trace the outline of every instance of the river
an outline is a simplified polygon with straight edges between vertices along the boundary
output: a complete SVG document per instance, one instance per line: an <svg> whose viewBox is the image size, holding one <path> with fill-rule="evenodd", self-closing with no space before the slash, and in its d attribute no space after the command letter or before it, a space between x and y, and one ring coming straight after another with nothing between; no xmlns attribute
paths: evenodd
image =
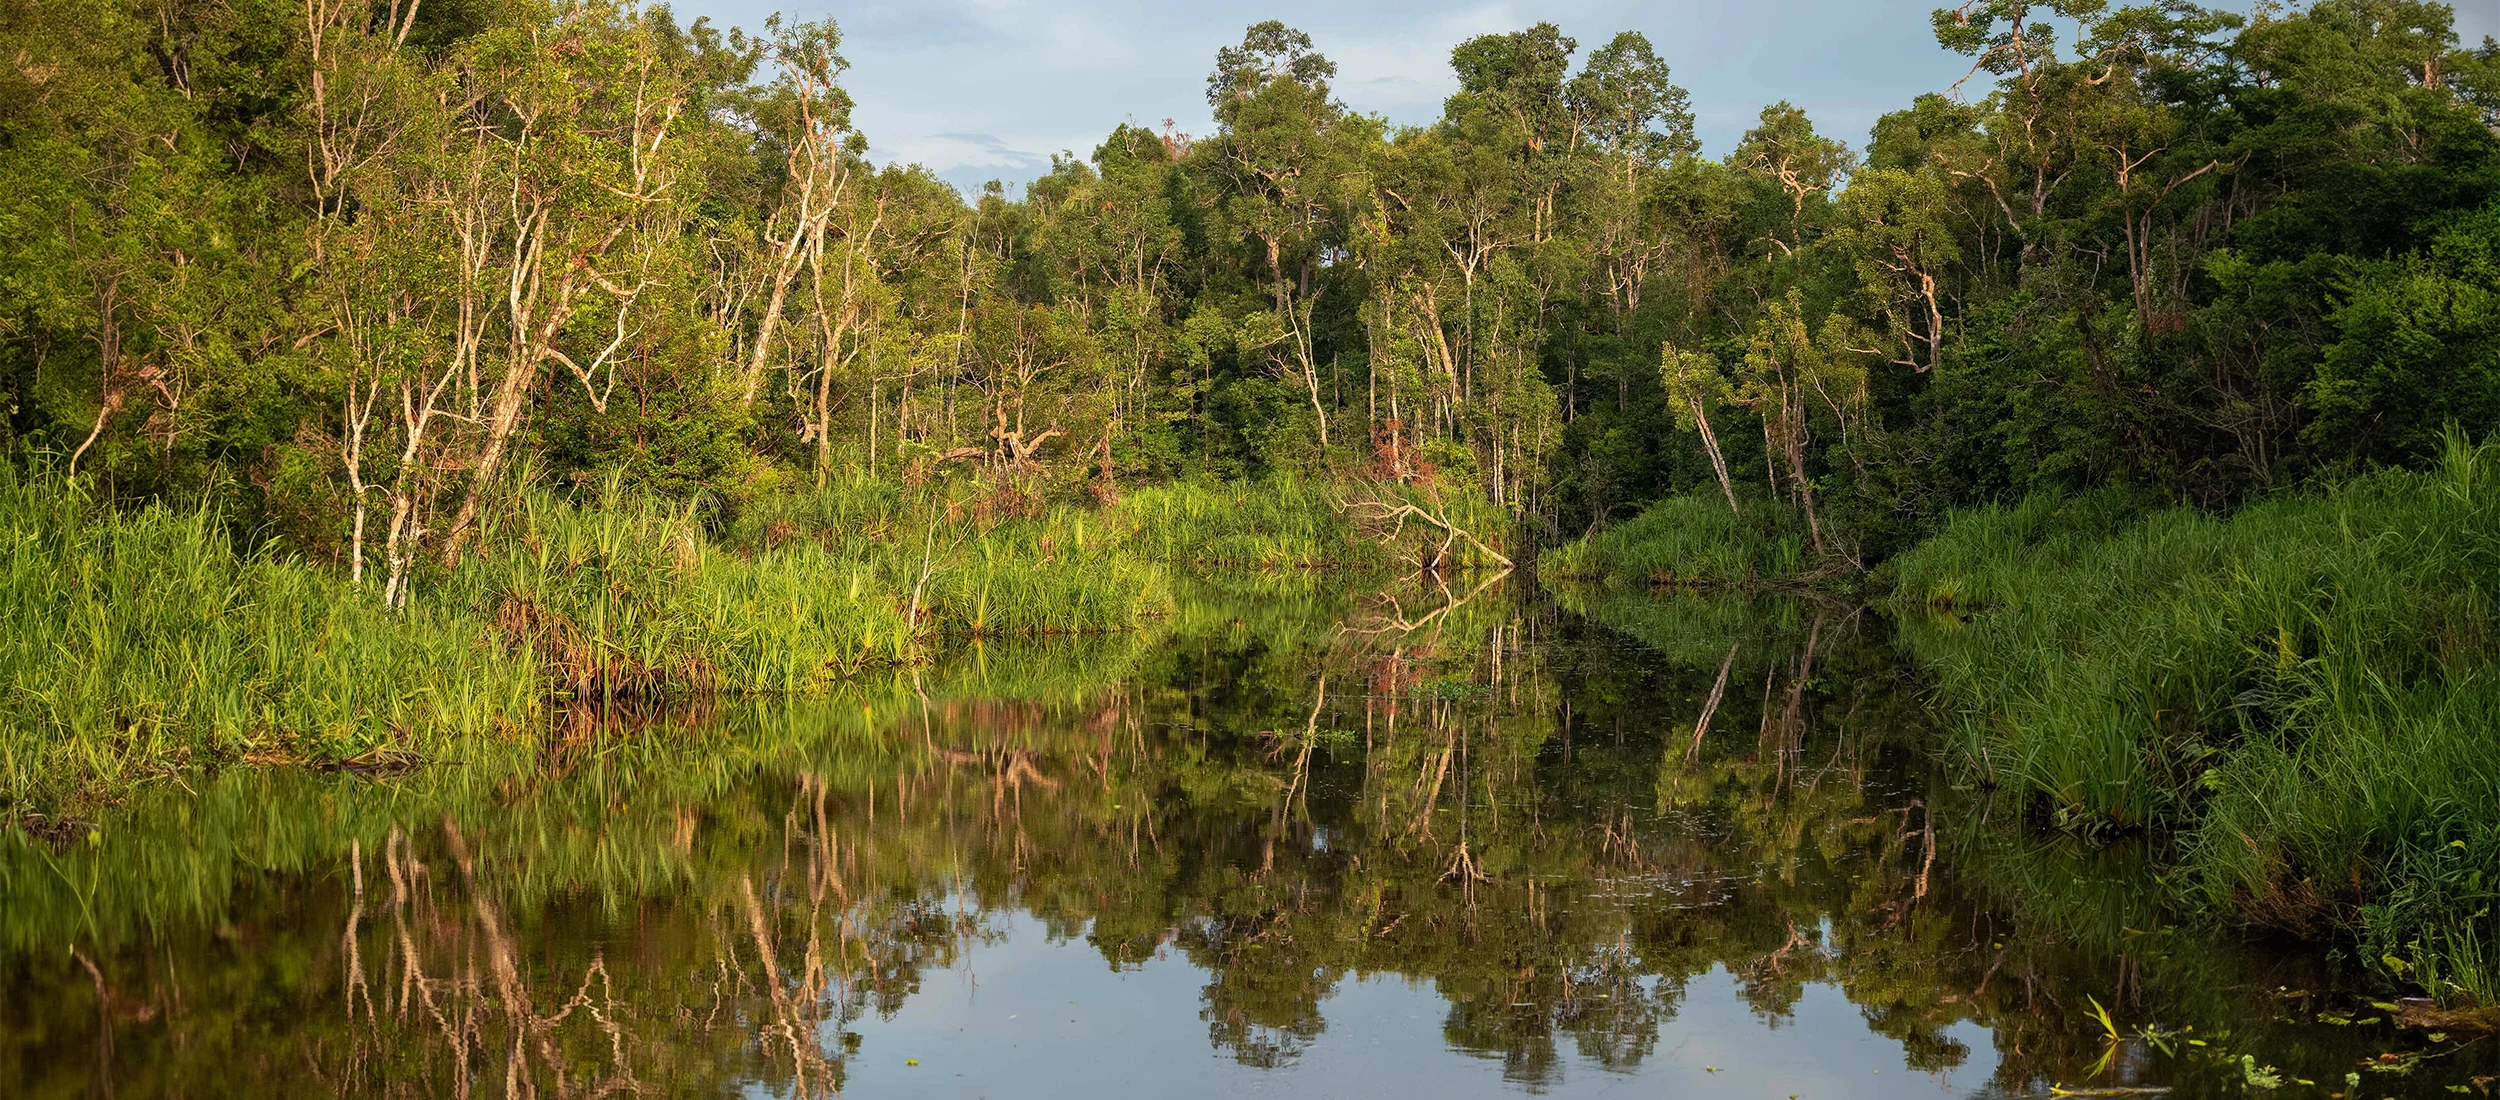
<svg viewBox="0 0 2500 1100"><path fill-rule="evenodd" d="M1284 589L1203 599L1152 637L973 646L936 668L864 679L823 700L575 711L458 760L339 772L240 767L164 780L87 821L0 839L0 1096L1258 1096L1310 1097L1625 1096L2445 1095L2500 1072L2491 1041L2399 1030L2314 947L2246 945L2156 905L2146 842L2090 844L2034 830L1933 762L1944 729L1878 618L1848 606L1704 596L1572 606L1498 587L1343 599Z"/></svg>

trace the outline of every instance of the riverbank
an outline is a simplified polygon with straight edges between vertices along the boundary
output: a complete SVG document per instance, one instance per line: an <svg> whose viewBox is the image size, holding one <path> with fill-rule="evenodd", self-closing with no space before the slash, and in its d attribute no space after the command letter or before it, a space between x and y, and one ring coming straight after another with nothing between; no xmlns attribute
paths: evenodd
<svg viewBox="0 0 2500 1100"><path fill-rule="evenodd" d="M2438 465L2424 472L2379 472L2318 493L2288 495L2222 519L2184 509L2135 518L2045 500L1966 514L1890 566L1904 642L1962 719L1947 751L1975 781L2018 794L2040 823L2084 834L2144 832L2170 840L2168 881L2177 905L2314 938L2350 940L2367 964L2441 997L2500 1003L2500 931L2492 913L2500 895L2500 606L2500 447L2452 440Z"/></svg>
<svg viewBox="0 0 2500 1100"><path fill-rule="evenodd" d="M2500 750L2500 475L2500 446L2452 439L2428 471L2380 471L2327 488L2288 494L2224 517L2183 509L2142 514L2112 495L2033 500L1956 514L1932 537L1877 568L1872 584L1948 719L1940 751L1967 782L2011 801L2026 825L2088 838L2150 840L2168 904L2178 912L2349 947L2366 968L2452 1003L2500 1004ZM1549 556L1598 603L1642 603L1636 592L1711 583L1755 587L1806 583L1797 537L1697 497L1669 500L1637 520ZM1619 606L1600 618L1641 620Z"/></svg>
<svg viewBox="0 0 2500 1100"><path fill-rule="evenodd" d="M1142 632L1175 614L1174 586L1184 575L1385 577L1400 560L1438 553L1464 565L1478 560L1466 545L1445 552L1439 530L1369 526L1337 489L1284 481L1143 488L1105 505L1047 499L1014 483L908 486L868 481L755 505L711 531L693 508L608 487L573 496L530 491L501 511L460 565L421 567L408 606L395 611L342 568L308 560L278 544L245 545L211 507L112 509L57 478L0 468L0 536L12 549L0 575L0 674L12 688L0 711L0 801L13 811L109 796L135 782L228 763L378 764L448 755L460 742L531 730L557 699L631 700L716 694L815 695L864 670L924 664L944 648L972 639Z"/></svg>

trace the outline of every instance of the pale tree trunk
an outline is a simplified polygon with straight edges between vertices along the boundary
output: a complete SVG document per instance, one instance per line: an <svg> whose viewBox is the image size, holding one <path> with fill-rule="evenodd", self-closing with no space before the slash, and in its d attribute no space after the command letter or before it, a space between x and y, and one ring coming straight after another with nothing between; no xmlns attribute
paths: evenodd
<svg viewBox="0 0 2500 1100"><path fill-rule="evenodd" d="M1804 409L1790 399L1784 386L1782 399L1782 449L1788 463L1792 480L1809 523L1810 536L1817 556L1821 557L1827 552L1805 463L1804 449L1805 445Z"/></svg>
<svg viewBox="0 0 2500 1100"><path fill-rule="evenodd" d="M856 238L845 242L838 301L829 308L824 298L825 278L822 261L823 238L819 236L810 246L808 264L811 274L814 303L822 337L819 369L813 396L813 423L818 487L822 488L829 480L831 441L832 382L836 372L857 358L864 328L862 275L874 276L861 270L860 250L871 249L882 224L886 199L881 196L867 229Z"/></svg>
<svg viewBox="0 0 2500 1100"><path fill-rule="evenodd" d="M1713 466L1716 477L1733 512L1741 514L1741 509L1733 492L1731 479L1721 448L1706 414L1706 410L1699 399L1687 396L1687 401L1704 444L1706 452Z"/></svg>
<svg viewBox="0 0 2500 1100"><path fill-rule="evenodd" d="M452 523L443 554L446 565L455 565L476 524L483 501L499 475L511 437L516 430L541 362L538 356L524 352L508 363L488 412L486 425L487 439L471 466L470 483Z"/></svg>
<svg viewBox="0 0 2500 1100"><path fill-rule="evenodd" d="M801 245L819 236L831 211L831 203L825 203L822 209L811 209L815 188L812 178L802 189L799 211L788 238L780 244L781 252L775 261L767 304L760 317L758 334L744 373L740 401L742 408L750 407L760 390L774 335L781 321L789 289L807 256Z"/></svg>
<svg viewBox="0 0 2500 1100"><path fill-rule="evenodd" d="M820 81L815 66L784 54L779 57L783 71L797 89L801 135L787 158L790 174L798 180L797 205L787 239L772 243L768 224L764 238L779 248L771 274L771 288L741 388L740 408L750 407L760 391L775 331L780 325L790 286L811 252L820 247L821 235L840 202L850 176L841 156L838 131L818 113L833 88L829 81Z"/></svg>
<svg viewBox="0 0 2500 1100"><path fill-rule="evenodd" d="M524 181L513 180L508 207L515 212L510 268L504 280L508 351L491 405L484 411L485 442L472 464L470 482L446 539L443 555L446 564L456 564L466 542L474 535L483 501L492 491L544 364L551 359L572 364L557 344L584 295L595 286L615 298L620 322L618 337L590 368L574 368L587 387L592 383L588 373L624 342L623 317L643 288L616 286L593 263L637 225L620 215L600 238L580 241L565 240L562 259L550 275L548 264L549 235L557 231L553 194L523 194ZM623 196L634 203L651 203L668 184L651 180L653 162L676 114L671 106L647 149L642 143L638 126L632 153L635 192ZM604 397L593 390L593 399L604 406Z"/></svg>
<svg viewBox="0 0 2500 1100"><path fill-rule="evenodd" d="M471 463L469 485L446 538L443 555L446 564L456 564L467 541L474 535L482 505L500 475L511 441L522 420L542 366L554 353L556 340L575 309L591 272L586 262L564 264L550 284L544 270L552 204L542 196L517 223L521 231L513 246L514 262L506 281L506 310L509 327L508 348L502 373L484 417L485 442ZM621 224L583 254L597 255L626 230Z"/></svg>
<svg viewBox="0 0 2500 1100"><path fill-rule="evenodd" d="M351 531L351 585L359 589L363 586L365 570L365 536L369 507L368 494L371 487L363 478L364 439L375 401L379 394L380 380L378 376L370 381L361 399L357 396L351 379L344 414L343 457L354 503Z"/></svg>
<svg viewBox="0 0 2500 1100"><path fill-rule="evenodd" d="M1276 281L1275 300L1279 318L1287 324L1297 371L1304 382L1309 401L1317 419L1320 446L1329 446L1328 415L1321 398L1321 390L1308 331L1308 316L1315 306L1310 295L1295 295L1295 283L1281 269L1281 240L1269 237L1264 239L1273 277Z"/></svg>

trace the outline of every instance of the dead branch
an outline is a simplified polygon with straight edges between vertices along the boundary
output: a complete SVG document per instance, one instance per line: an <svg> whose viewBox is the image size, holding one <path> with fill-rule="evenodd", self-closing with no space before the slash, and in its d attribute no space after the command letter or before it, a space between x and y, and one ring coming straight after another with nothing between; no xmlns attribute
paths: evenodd
<svg viewBox="0 0 2500 1100"><path fill-rule="evenodd" d="M1426 564L1428 568L1435 568L1446 559L1449 546L1462 539L1506 570L1514 567L1513 561L1449 519L1445 513L1427 509L1411 502L1374 498L1331 502L1340 512L1373 529L1388 524L1389 531L1375 536L1383 544L1394 542L1402 533L1407 520L1412 519L1442 531L1446 536L1441 547Z"/></svg>

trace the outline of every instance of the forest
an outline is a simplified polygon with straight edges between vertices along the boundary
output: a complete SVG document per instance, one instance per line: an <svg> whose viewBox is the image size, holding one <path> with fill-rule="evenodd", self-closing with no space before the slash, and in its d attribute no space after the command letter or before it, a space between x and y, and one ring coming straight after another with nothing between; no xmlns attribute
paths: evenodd
<svg viewBox="0 0 2500 1100"><path fill-rule="evenodd" d="M1393 126L1337 100L1319 44L1272 22L1218 52L1206 86L1218 130L1201 136L1121 126L1020 192L962 196L917 167L872 164L855 129L835 24L776 21L754 34L677 24L665 8L463 0L12 1L0 81L0 298L7 444L121 500L219 498L231 523L393 586L417 558L457 558L499 492L604 479L721 513L842 479L1025 476L1052 494L1164 481L1290 477L1432 483L1486 497L1531 541L1573 538L1691 490L1795 508L1817 559L1865 565L1909 545L1954 508L2114 486L2142 502L2216 508L2372 465L2422 463L2451 423L2479 436L2500 421L2500 318L2491 296L2500 213L2500 54L2458 47L2445 4L2348 0L2240 17L2183 3L1985 0L1935 14L1938 43L1973 60L1969 79L1888 113L1859 149L1777 103L1724 159L1700 156L1687 97L1654 43L1628 32L1585 52L1551 25L1465 41L1451 53L1459 88L1431 126Z"/></svg>
<svg viewBox="0 0 2500 1100"><path fill-rule="evenodd" d="M1843 135L1775 102L1725 155L1704 155L1670 43L1626 31L1588 49L1550 23L1458 43L1441 117L1409 126L1347 106L1322 42L1267 21L1212 56L1209 134L1123 124L1024 187L963 195L923 167L879 162L856 126L837 23L778 17L747 31L608 0L0 0L0 677L0 811L22 823L205 763L398 764L544 716L551 699L815 693L866 668L921 665L949 639L1121 633L1172 616L1205 573L1279 585L1407 574L1451 598L1514 566L1597 591L1782 587L1877 602L1954 724L1942 754L2041 826L2085 837L2170 837L2175 896L2260 924L2369 944L2385 973L2437 993L2500 1000L2492 908L2500 889L2500 443L2500 43L2461 43L2447 3L2337 0L2226 11L2177 0L1973 0L1932 12L1937 48L1968 58L1968 76Z"/></svg>

